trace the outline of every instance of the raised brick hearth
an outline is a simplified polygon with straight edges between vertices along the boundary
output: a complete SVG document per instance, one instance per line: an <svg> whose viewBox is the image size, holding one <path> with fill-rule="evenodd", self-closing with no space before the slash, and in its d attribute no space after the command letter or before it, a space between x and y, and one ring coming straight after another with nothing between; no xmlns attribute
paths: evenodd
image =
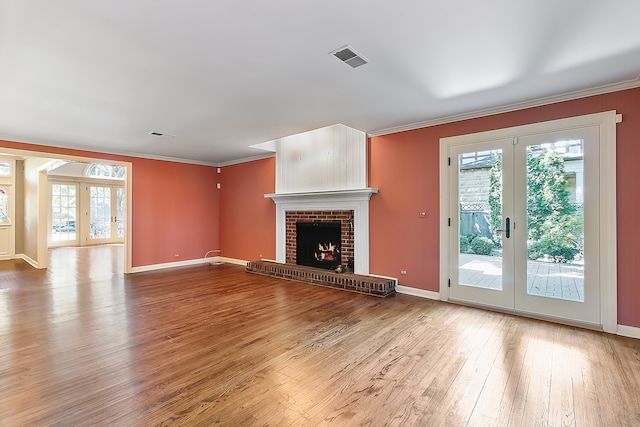
<svg viewBox="0 0 640 427"><path fill-rule="evenodd" d="M291 264L284 264L266 261L252 261L247 264L247 271L270 276L327 286L371 295L385 297L395 294L396 279L361 275L346 273L339 273L329 270Z"/></svg>

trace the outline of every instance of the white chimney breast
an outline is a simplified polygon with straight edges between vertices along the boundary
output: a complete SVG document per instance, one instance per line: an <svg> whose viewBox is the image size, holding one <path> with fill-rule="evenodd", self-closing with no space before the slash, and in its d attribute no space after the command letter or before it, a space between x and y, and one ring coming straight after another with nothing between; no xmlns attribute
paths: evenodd
<svg viewBox="0 0 640 427"><path fill-rule="evenodd" d="M276 140L276 194L298 193L362 189L367 188L366 133L340 124L330 126Z"/></svg>

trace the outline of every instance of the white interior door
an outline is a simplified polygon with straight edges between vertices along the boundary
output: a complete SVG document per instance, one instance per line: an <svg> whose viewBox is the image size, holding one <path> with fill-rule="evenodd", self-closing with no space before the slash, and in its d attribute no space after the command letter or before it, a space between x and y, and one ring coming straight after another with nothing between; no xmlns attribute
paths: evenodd
<svg viewBox="0 0 640 427"><path fill-rule="evenodd" d="M600 309L599 254L599 127L593 126L569 130L518 136L496 140L449 146L449 184L450 188L449 295L451 299L503 309L597 325L601 324Z"/></svg>

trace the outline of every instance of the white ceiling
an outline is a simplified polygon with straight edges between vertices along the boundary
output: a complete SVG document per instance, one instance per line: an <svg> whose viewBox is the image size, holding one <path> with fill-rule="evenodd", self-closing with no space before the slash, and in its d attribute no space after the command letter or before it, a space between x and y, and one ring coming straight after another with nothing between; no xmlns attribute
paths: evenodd
<svg viewBox="0 0 640 427"><path fill-rule="evenodd" d="M640 85L640 0L409 0L383 1L361 0L285 0L259 1L223 0L0 0L0 138L117 153L171 158L210 164L222 164L262 154L251 145L341 122L369 133L614 84ZM369 59L370 63L354 70L328 54L347 44ZM174 135L161 137L148 135L153 131Z"/></svg>

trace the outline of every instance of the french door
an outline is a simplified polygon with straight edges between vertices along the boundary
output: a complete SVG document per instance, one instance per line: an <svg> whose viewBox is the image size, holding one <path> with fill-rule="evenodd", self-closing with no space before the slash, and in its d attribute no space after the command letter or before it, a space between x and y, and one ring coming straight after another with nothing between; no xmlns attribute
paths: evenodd
<svg viewBox="0 0 640 427"><path fill-rule="evenodd" d="M120 243L124 241L124 228L125 206L124 187L119 185L97 184L82 182L52 182L50 184L50 211L49 242L50 246L89 245L112 243Z"/></svg>
<svg viewBox="0 0 640 427"><path fill-rule="evenodd" d="M79 201L78 192L78 184L71 182L50 182L50 216L49 241L51 246L78 245L80 241L79 225L78 216Z"/></svg>
<svg viewBox="0 0 640 427"><path fill-rule="evenodd" d="M460 144L451 143L446 146L448 161L448 208L450 224L448 228L448 297L453 300L512 311L594 325L601 325L601 257L600 130L600 126L582 126L577 128L531 133L475 142L467 140Z"/></svg>
<svg viewBox="0 0 640 427"><path fill-rule="evenodd" d="M86 239L88 244L110 243L123 241L124 235L124 188L119 186L92 185L88 185L84 188L88 195L89 207L88 213L89 219L89 231Z"/></svg>

